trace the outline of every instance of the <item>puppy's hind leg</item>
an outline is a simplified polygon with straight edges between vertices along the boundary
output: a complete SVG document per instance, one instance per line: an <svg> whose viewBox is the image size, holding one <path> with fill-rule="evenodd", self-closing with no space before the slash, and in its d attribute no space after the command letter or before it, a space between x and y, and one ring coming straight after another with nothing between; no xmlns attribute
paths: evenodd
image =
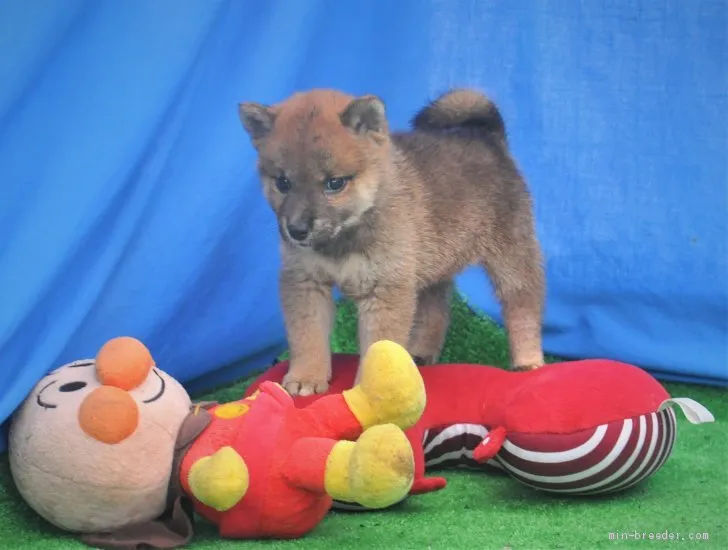
<svg viewBox="0 0 728 550"><path fill-rule="evenodd" d="M408 350L417 364L421 366L437 362L443 347L450 321L451 298L453 286L452 281L447 280L427 288L419 292L417 302L417 307L409 343Z"/></svg>
<svg viewBox="0 0 728 550"><path fill-rule="evenodd" d="M544 362L541 337L543 304L545 292L545 286L541 252L533 234L521 234L520 238L501 249L499 254L490 254L481 261L490 277L501 305L505 328L508 335L512 367L518 370L529 370L542 366Z"/></svg>

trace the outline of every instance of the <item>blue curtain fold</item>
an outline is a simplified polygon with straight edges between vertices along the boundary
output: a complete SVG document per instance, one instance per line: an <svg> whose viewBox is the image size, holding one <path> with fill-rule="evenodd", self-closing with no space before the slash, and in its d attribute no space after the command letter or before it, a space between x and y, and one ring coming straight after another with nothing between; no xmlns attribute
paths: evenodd
<svg viewBox="0 0 728 550"><path fill-rule="evenodd" d="M333 1L111 0L0 1L0 422L7 420L41 376L65 361L94 355L107 338L129 334L145 341L162 367L192 388L210 387L266 366L286 346L275 281L279 263L275 221L260 193L253 151L236 115L239 100L279 101L297 89L334 86L355 94L376 93L385 99L393 127L403 127L422 103L450 86L477 85L501 105L514 153L533 191L539 232L547 259L548 295L545 325L546 351L571 357L605 356L641 364L662 379L728 385L728 7L724 1L624 0L510 2L466 0ZM474 307L501 320L486 276L472 268L458 278L460 289Z"/></svg>

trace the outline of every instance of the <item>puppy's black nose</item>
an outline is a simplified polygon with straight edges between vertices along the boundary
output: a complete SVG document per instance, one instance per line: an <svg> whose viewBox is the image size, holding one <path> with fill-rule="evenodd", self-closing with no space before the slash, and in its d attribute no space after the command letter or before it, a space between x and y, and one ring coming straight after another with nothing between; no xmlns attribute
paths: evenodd
<svg viewBox="0 0 728 550"><path fill-rule="evenodd" d="M297 241L302 241L306 239L309 234L311 225L306 222L301 222L297 223L287 223L287 230L291 238Z"/></svg>

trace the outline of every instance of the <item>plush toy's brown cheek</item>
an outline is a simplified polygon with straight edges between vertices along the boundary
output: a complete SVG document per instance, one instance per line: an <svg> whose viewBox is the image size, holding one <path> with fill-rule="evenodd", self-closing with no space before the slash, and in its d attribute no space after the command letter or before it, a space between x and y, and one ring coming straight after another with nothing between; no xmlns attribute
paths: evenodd
<svg viewBox="0 0 728 550"><path fill-rule="evenodd" d="M116 387L108 386L101 386L89 394L83 401L79 410L79 425L86 434L102 443L111 444L119 443L133 434L138 426L139 418L139 412L138 405L130 395L125 391Z"/></svg>

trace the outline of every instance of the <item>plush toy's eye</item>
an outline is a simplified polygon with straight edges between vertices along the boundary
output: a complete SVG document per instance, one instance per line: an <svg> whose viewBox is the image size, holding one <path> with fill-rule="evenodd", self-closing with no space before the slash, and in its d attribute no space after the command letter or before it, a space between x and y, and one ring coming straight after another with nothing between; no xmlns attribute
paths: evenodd
<svg viewBox="0 0 728 550"><path fill-rule="evenodd" d="M157 369L152 369L152 373L156 376L149 378L154 380L157 385L156 391L152 396L148 398L143 400L143 403L151 403L160 399L165 392L166 388L166 383L164 379L160 374Z"/></svg>
<svg viewBox="0 0 728 550"><path fill-rule="evenodd" d="M59 387L59 391L64 393L77 391L84 388L87 384L81 381L74 381L76 382L71 382L63 384Z"/></svg>

